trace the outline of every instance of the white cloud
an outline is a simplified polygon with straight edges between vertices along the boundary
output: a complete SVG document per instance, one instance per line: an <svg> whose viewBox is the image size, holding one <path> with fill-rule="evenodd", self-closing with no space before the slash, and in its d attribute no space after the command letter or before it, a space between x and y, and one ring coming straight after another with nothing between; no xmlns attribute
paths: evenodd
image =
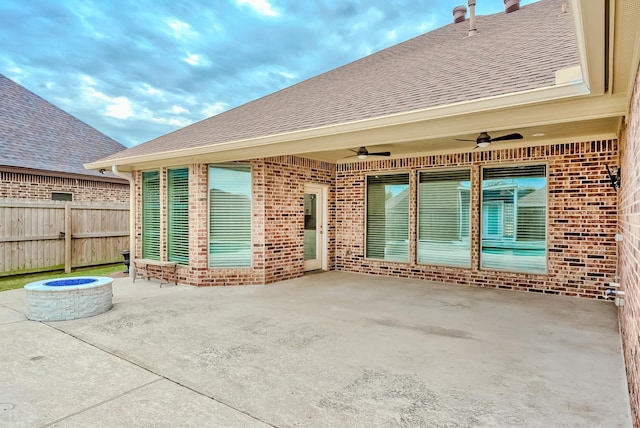
<svg viewBox="0 0 640 428"><path fill-rule="evenodd" d="M91 77L87 75L82 75L80 78L80 80L86 84L91 86L95 86L96 85L96 81Z"/></svg>
<svg viewBox="0 0 640 428"><path fill-rule="evenodd" d="M189 111L181 106L179 105L173 105L172 108L172 112L176 114L187 113L189 113Z"/></svg>
<svg viewBox="0 0 640 428"><path fill-rule="evenodd" d="M214 104L205 104L205 107L201 110L201 114L205 117L210 117L218 114L222 112L227 108L227 104L222 102L218 102Z"/></svg>
<svg viewBox="0 0 640 428"><path fill-rule="evenodd" d="M162 91L155 88L148 84L144 83L143 85L142 83L142 87L138 88L139 91L149 95L162 95L163 93Z"/></svg>
<svg viewBox="0 0 640 428"><path fill-rule="evenodd" d="M297 76L295 74L287 72L281 71L283 72L279 72L280 75L288 79L295 79Z"/></svg>
<svg viewBox="0 0 640 428"><path fill-rule="evenodd" d="M149 108L143 108L139 113L136 119L148 121L155 123L165 125L169 125L178 128L184 127L189 125L194 122L190 119L181 117L174 117L156 116Z"/></svg>
<svg viewBox="0 0 640 428"><path fill-rule="evenodd" d="M390 40L396 40L397 38L397 32L394 28L394 30L388 31L387 34L387 38Z"/></svg>
<svg viewBox="0 0 640 428"><path fill-rule="evenodd" d="M172 29L171 33L175 38L180 39L184 39L196 37L199 34L187 23L176 19L172 19L167 21L167 25Z"/></svg>
<svg viewBox="0 0 640 428"><path fill-rule="evenodd" d="M111 117L119 119L126 119L131 117L134 115L131 104L128 98L124 97L111 98L110 102L111 104L106 107L105 115Z"/></svg>
<svg viewBox="0 0 640 428"><path fill-rule="evenodd" d="M156 123L165 124L173 126L177 128L181 128L189 125L193 122L191 120L184 118L173 118L157 117L153 117L149 120Z"/></svg>
<svg viewBox="0 0 640 428"><path fill-rule="evenodd" d="M16 66L14 66L9 68L9 72L12 73L19 75L25 74L24 70Z"/></svg>
<svg viewBox="0 0 640 428"><path fill-rule="evenodd" d="M251 7L254 11L261 15L266 16L275 17L279 16L279 13L273 9L272 5L266 0L236 0L237 5L247 5Z"/></svg>
<svg viewBox="0 0 640 428"><path fill-rule="evenodd" d="M79 78L80 82L79 89L82 103L97 111L103 111L105 116L120 119L127 119L134 116L133 106L128 98L123 96L115 97L111 97L95 89L97 82L90 76L82 74ZM65 99L62 103L68 103Z"/></svg>
<svg viewBox="0 0 640 428"><path fill-rule="evenodd" d="M197 54L193 54L187 53L187 56L182 60L184 61L191 65L195 65L194 66L199 64L201 60L200 56Z"/></svg>

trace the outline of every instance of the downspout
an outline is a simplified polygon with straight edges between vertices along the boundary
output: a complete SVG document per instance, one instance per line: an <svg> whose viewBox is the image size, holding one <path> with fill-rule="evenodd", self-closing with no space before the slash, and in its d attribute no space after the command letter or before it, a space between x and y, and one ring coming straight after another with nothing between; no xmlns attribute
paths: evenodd
<svg viewBox="0 0 640 428"><path fill-rule="evenodd" d="M135 199L135 182L131 173L119 171L117 165L112 165L112 172L117 176L126 179L129 183L130 191L129 202L130 206L129 208L130 212L129 225L129 236L130 240L129 247L131 261L133 262L133 258L135 257L135 206L136 208ZM133 278L134 269L130 268L129 271L129 276Z"/></svg>

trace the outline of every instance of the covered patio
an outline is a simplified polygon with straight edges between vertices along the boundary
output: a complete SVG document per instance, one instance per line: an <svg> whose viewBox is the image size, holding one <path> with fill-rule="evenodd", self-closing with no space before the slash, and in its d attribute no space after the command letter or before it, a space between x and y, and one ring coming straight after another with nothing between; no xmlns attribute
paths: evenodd
<svg viewBox="0 0 640 428"><path fill-rule="evenodd" d="M87 426L100 420L102 426L381 426L620 426L632 426L616 309L613 304L601 301L499 290L333 271L276 283L269 286L219 287L158 286L158 281L114 280L114 309L96 317L52 323L26 321L24 290L0 293L0 335L3 339L0 399L0 426Z"/></svg>

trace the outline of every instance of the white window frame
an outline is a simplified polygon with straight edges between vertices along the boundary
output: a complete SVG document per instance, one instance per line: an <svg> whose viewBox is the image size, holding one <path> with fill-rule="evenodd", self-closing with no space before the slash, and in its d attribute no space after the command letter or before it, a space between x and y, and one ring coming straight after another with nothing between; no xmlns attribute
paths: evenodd
<svg viewBox="0 0 640 428"><path fill-rule="evenodd" d="M480 189L479 194L479 204L480 208L478 221L480 222L480 238L478 243L479 265L479 270L484 271L511 272L535 275L547 275L549 271L549 241L548 237L549 225L549 166L548 162L539 162L533 161L531 162L521 162L510 164L503 164L483 165L480 170L480 175L478 180ZM544 267L544 271L535 271L510 268L483 267L482 255L483 251L483 242L484 238L483 234L484 224L483 226L484 201L483 192L484 172L486 169L511 168L525 167L528 166L544 166L545 170L545 185L546 189L545 202L545 239L544 254L545 260ZM514 240L517 240L517 200L514 204ZM504 208L502 214L504 222ZM503 234L504 232L504 223L503 225Z"/></svg>
<svg viewBox="0 0 640 428"><path fill-rule="evenodd" d="M252 269L254 265L253 246L254 248L253 229L254 193L253 192L254 184L253 165L249 163L221 163L217 164L208 164L207 167L207 229L207 263L208 269ZM211 176L210 172L212 167L229 168L238 167L240 166L249 167L251 203L250 213L249 213L251 220L251 239L249 248L250 254L250 261L248 265L236 266L212 266L211 243L211 202L211 184L210 180Z"/></svg>
<svg viewBox="0 0 640 428"><path fill-rule="evenodd" d="M471 269L472 257L472 245L473 241L472 236L473 200L472 182L473 170L470 165L463 167L445 167L422 169L417 170L416 182L417 202L417 206L415 218L415 223L416 231L415 235L416 253L416 263L420 265L453 267L463 269ZM420 177L421 173L438 172L456 172L458 171L468 171L470 184L469 191L468 223L467 228L469 232L468 237L469 264L464 266L459 265L452 263L440 263L429 261L420 261L420 233L421 229L420 218L421 196L420 187ZM462 227L462 223L460 223L460 228Z"/></svg>
<svg viewBox="0 0 640 428"><path fill-rule="evenodd" d="M398 170L396 171L374 172L365 174L364 183L364 194L365 198L364 205L364 209L365 213L364 218L364 260L381 261L388 263L394 263L409 264L412 262L411 249L411 213L412 171L408 170ZM368 197L369 177L390 176L396 176L399 175L407 175L408 179L408 183L407 183L409 194L407 220L407 260L401 260L393 259L370 257L368 255L368 248L367 244L368 238L368 221L369 209L368 211L369 202Z"/></svg>

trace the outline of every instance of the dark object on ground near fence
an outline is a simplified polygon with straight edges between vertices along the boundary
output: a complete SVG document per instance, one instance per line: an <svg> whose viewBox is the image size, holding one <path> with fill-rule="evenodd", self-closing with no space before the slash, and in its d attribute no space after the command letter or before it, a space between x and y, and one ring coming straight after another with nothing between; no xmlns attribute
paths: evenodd
<svg viewBox="0 0 640 428"><path fill-rule="evenodd" d="M130 251L128 250L123 250L125 251L121 251L121 253L124 259L124 262L123 262L126 267L126 269L124 273L129 273L130 263Z"/></svg>

